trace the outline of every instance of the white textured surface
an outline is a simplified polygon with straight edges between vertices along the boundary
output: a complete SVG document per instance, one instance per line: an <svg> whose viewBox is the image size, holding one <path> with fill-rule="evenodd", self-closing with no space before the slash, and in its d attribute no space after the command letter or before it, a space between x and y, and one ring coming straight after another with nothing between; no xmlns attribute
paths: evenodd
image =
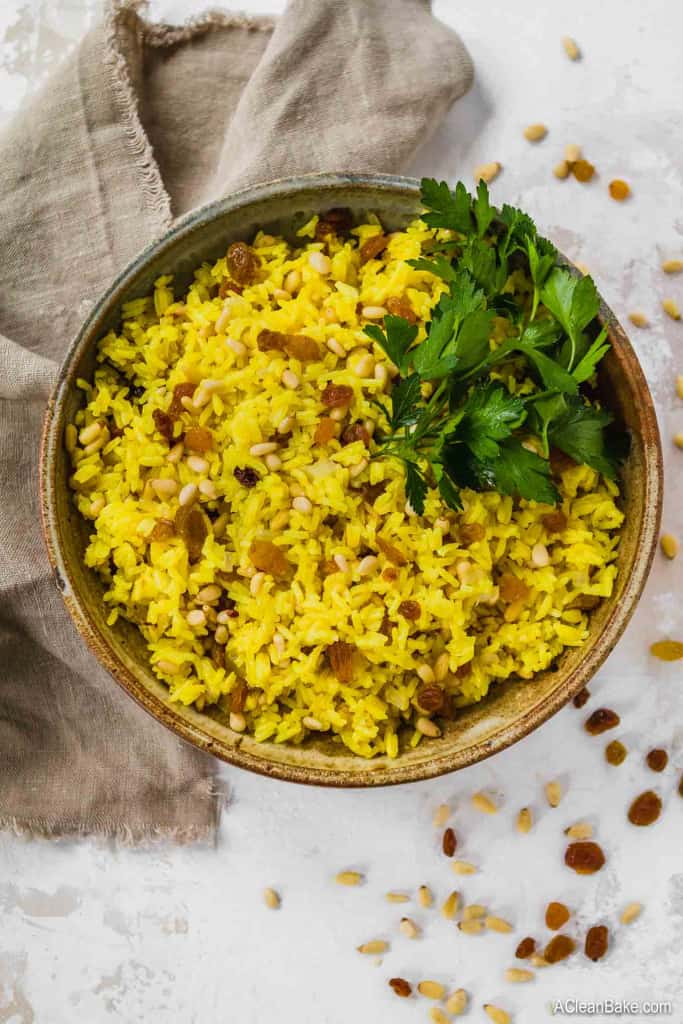
<svg viewBox="0 0 683 1024"><path fill-rule="evenodd" d="M325 1024L427 1020L427 1001L398 1001L385 984L389 976L432 977L469 990L474 1004L467 1020L484 1021L483 1002L494 1001L526 1024L545 1021L551 998L672 999L672 1020L682 1021L683 882L681 804L675 788L682 766L681 667L653 662L646 652L650 641L668 634L683 639L680 565L658 560L640 610L614 655L591 686L595 697L583 712L568 707L530 738L487 763L434 782L372 793L310 791L223 769L232 794L217 848L134 851L85 844L28 843L0 835L0 1022L54 1024L153 1021L157 1024L274 1021ZM662 256L683 255L681 132L683 8L667 0L577 0L569 6L526 0L457 4L442 0L436 11L461 31L477 64L477 84L421 155L413 171L468 178L474 164L498 158L506 167L493 188L494 198L522 204L569 256L588 264L605 296L622 319L636 306L649 314L651 329L632 333L658 402L668 468L666 527L682 533L680 470L683 458L668 439L683 428L683 404L673 396L673 376L683 368L683 326L664 318L658 302L670 293L683 305L683 276L668 279L657 269ZM1 0L0 16L0 117L6 118L91 22L100 6L97 0ZM577 913L569 929L582 938L586 925L605 921L613 931L613 947L604 963L593 966L580 952L568 963L539 973L533 985L509 986L501 979L521 935L544 936L543 909L549 899L565 900ZM454 887L515 922L515 935L464 936L434 911L388 905L381 896L390 887L414 889L426 881L442 899ZM580 878L563 867L563 827L579 818L592 820L609 861L600 875ZM481 873L466 879L451 875L431 824L433 809L444 800L453 802L463 857L479 864ZM629 757L621 768L608 768L602 754L608 736L590 739L580 727L589 710L601 704L618 709ZM550 173L566 142L580 142L601 176L589 186L556 181ZM663 819L651 829L634 830L624 813L632 797L651 785L664 797ZM391 937L393 947L380 967L355 952L355 945L372 937ZM482 817L467 805L467 795L484 787L503 805L497 818ZM200 0L157 0L153 13L177 19L203 9ZM660 777L646 769L642 756L654 744L668 748L673 762ZM352 866L367 872L367 885L343 890L330 882L337 869ZM525 803L537 808L538 825L528 837L513 832L514 814ZM633 200L621 205L609 200L605 186L612 176L624 176L634 188ZM396 923L405 911L425 926L425 938L412 942L396 934ZM544 807L542 786L550 777L560 779L568 793L557 810ZM634 898L646 904L642 919L627 929L616 924L620 908ZM533 148L520 135L525 123L547 122L549 138ZM575 35L586 57L572 65L559 47L562 34ZM270 884L282 891L283 908L275 914L261 905L261 887ZM257 0L243 6L262 12L281 10L281 0Z"/></svg>

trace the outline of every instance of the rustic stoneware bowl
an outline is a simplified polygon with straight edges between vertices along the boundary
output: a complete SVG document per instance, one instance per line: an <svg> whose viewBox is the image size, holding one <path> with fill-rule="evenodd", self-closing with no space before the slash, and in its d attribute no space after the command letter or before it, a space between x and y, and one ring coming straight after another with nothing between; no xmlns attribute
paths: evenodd
<svg viewBox="0 0 683 1024"><path fill-rule="evenodd" d="M389 230L403 226L420 208L418 182L397 177L328 175L279 181L250 188L192 213L127 267L98 302L70 348L46 412L41 461L41 494L45 536L57 583L80 634L112 677L157 720L199 748L241 767L286 780L337 786L374 786L433 777L478 762L522 738L556 712L588 682L614 646L630 618L645 582L657 541L662 493L662 460L655 413L644 375L624 331L604 303L599 317L609 330L613 348L602 364L600 386L607 403L631 434L631 450L623 471L625 521L618 561L619 570L615 591L593 614L589 639L583 648L566 651L555 670L544 672L530 682L512 682L494 687L484 702L463 711L438 740L423 742L416 749L404 748L395 760L380 758L369 762L324 739L312 740L299 747L257 742L231 731L222 712L201 713L169 702L167 690L151 673L141 637L133 626L120 620L113 628L106 625L101 583L82 561L89 528L74 509L67 483L69 469L63 442L65 424L72 418L81 400L75 381L92 375L96 341L117 323L122 302L149 293L158 275L173 272L178 289L190 281L193 269L204 260L215 260L232 240L249 239L258 227L289 237L312 213L336 206L349 206L357 217L374 210Z"/></svg>

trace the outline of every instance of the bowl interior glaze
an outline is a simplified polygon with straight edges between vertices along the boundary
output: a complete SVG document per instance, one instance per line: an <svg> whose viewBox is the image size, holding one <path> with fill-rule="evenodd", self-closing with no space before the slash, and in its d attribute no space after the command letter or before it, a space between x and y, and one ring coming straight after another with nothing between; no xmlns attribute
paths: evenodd
<svg viewBox="0 0 683 1024"><path fill-rule="evenodd" d="M82 637L117 682L155 718L193 744L233 764L284 780L339 786L371 786L425 779L472 764L519 740L550 717L586 684L615 644L630 617L644 585L657 542L662 494L662 460L655 413L644 375L624 331L604 304L599 317L609 330L613 348L601 365L600 390L631 436L631 450L623 471L625 523L618 559L619 572L614 594L592 614L590 638L583 648L565 651L555 670L542 673L531 682L510 682L493 688L484 701L463 711L439 739L421 743L416 749L404 747L396 759L379 758L368 762L328 739L309 740L299 747L257 742L230 730L223 712L202 713L169 702L167 689L150 672L143 640L133 626L120 620L113 628L106 625L101 582L82 560L89 528L75 510L67 483L69 468L63 442L64 428L81 404L75 381L93 374L96 341L111 328L118 327L121 303L149 293L157 276L173 272L177 291L191 281L193 269L205 260L215 260L231 241L250 238L258 227L294 240L296 229L314 213L336 206L349 206L357 219L371 211L378 214L389 231L403 226L419 209L419 184L411 179L380 176L324 175L275 182L248 189L189 214L122 272L92 311L68 352L46 412L41 458L41 500L45 536L57 583Z"/></svg>

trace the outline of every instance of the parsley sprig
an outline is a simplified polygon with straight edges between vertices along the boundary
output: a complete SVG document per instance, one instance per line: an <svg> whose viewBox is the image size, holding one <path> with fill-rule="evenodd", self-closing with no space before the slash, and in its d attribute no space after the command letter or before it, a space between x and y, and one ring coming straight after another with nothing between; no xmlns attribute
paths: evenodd
<svg viewBox="0 0 683 1024"><path fill-rule="evenodd" d="M386 404L378 402L387 421L376 455L399 458L405 466L407 499L421 515L429 488L436 486L448 506L461 507L461 489L490 490L555 505L560 498L551 474L549 455L552 446L612 479L627 450L627 437L614 429L611 415L580 389L594 377L597 365L609 349L606 329L597 330L598 294L591 277L578 278L560 264L552 243L538 236L534 222L522 211L506 205L499 211L491 205L484 181L472 197L460 181L452 191L447 183L425 178L421 184L424 223L439 230L429 252L410 262L415 269L438 275L448 287L434 308L424 337L417 343L419 328L401 317L386 315L382 326L367 325L364 332L380 345L400 372ZM530 393L512 394L502 381L511 374L519 380L530 376L537 387ZM494 318L504 318L503 342L493 341ZM519 272L525 275L526 287L519 287Z"/></svg>

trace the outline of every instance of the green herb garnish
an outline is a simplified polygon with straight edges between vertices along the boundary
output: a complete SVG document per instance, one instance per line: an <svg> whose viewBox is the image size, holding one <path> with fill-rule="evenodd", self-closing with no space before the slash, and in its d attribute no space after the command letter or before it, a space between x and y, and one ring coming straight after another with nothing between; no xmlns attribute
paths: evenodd
<svg viewBox="0 0 683 1024"><path fill-rule="evenodd" d="M481 181L473 198L460 181L452 191L446 183L422 179L423 221L431 227L450 231L450 238L435 241L428 254L410 262L413 267L440 276L448 287L433 310L424 338L417 343L418 327L397 316L386 315L383 326L367 325L364 332L382 347L400 372L386 405L379 402L388 424L374 457L392 456L404 462L407 496L412 507L421 515L428 490L435 485L448 506L459 509L461 489L490 490L553 505L559 500L548 459L551 446L613 479L629 447L626 436L612 428L612 416L581 391L610 347L606 330L594 330L600 300L591 277L578 278L559 264L553 244L537 235L533 221L524 212L506 205L499 211L490 205L486 184ZM504 377L532 378L538 390L512 394L503 382ZM528 291L517 294L510 276L520 268L528 275ZM502 342L495 343L491 336L495 316L509 321Z"/></svg>

